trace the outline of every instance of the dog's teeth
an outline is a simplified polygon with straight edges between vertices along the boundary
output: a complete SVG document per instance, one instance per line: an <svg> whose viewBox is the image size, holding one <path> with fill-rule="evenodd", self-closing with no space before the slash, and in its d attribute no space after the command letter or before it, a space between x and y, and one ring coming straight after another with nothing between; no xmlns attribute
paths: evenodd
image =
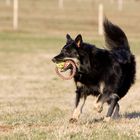
<svg viewBox="0 0 140 140"><path fill-rule="evenodd" d="M64 65L65 68L69 66L68 65L71 63L69 62L65 62L65 67Z"/></svg>

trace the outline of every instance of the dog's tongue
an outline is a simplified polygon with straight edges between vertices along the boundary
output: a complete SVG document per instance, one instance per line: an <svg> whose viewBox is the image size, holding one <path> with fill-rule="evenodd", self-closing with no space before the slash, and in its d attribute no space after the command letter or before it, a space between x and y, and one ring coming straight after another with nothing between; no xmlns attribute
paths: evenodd
<svg viewBox="0 0 140 140"><path fill-rule="evenodd" d="M66 61L64 64L64 69L65 71L69 69L72 69L72 66L71 61Z"/></svg>
<svg viewBox="0 0 140 140"><path fill-rule="evenodd" d="M66 61L64 65L64 68L66 68L70 65L70 61Z"/></svg>

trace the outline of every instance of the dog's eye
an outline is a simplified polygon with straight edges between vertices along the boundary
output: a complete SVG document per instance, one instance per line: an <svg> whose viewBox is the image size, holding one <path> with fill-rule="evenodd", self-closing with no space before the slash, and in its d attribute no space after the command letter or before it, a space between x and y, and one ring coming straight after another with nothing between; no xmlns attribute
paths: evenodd
<svg viewBox="0 0 140 140"><path fill-rule="evenodd" d="M67 49L64 49L60 52L66 55L70 53L71 52Z"/></svg>

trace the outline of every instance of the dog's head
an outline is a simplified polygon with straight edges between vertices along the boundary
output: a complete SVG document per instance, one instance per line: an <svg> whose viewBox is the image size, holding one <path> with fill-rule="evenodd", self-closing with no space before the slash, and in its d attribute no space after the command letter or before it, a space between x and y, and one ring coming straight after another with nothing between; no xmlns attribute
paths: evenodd
<svg viewBox="0 0 140 140"><path fill-rule="evenodd" d="M65 62L67 60L72 60L75 64L77 68L77 70L84 73L88 73L90 69L90 64L89 55L87 51L85 50L85 46L87 45L84 45L82 37L80 34L78 35L77 36L74 40L70 37L71 36L67 34L66 37L66 43L63 48L62 48L60 53L51 60L55 63ZM69 69L71 68L69 65Z"/></svg>
<svg viewBox="0 0 140 140"><path fill-rule="evenodd" d="M80 58L79 54L79 50L82 45L83 41L82 40L82 36L79 34L75 39L74 41L70 36L70 35L67 34L66 37L67 41L66 39L66 43L63 48L62 48L60 53L51 60L55 63L63 62L67 60L71 60L74 61L75 64L78 68L79 64L79 58Z"/></svg>

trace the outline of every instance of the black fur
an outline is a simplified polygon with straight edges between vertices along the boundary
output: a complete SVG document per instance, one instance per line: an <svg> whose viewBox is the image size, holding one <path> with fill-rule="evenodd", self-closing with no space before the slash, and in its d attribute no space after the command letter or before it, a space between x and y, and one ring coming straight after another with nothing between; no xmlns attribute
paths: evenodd
<svg viewBox="0 0 140 140"><path fill-rule="evenodd" d="M79 35L74 40L68 35L66 36L67 40L66 44L62 49L59 55L58 55L53 58L53 62L57 63L55 62L63 61L66 59L75 59L79 61L79 63L75 62L77 63L77 71L74 77L74 80L76 84L76 94L79 96L76 96L76 107L77 107L80 99L83 95L86 96L90 95L97 96L98 96L97 103L99 102L103 103L107 102L110 106L107 113L106 117L111 117L113 113L115 106L116 108L115 113L113 114L117 114L119 110L119 106L118 101L124 96L125 96L132 84L134 83L135 79L135 66L136 64L134 55L131 53L128 41L126 36L124 32L117 26L113 24L106 19L104 21L104 32L107 49L102 49L98 48L94 45L93 45L83 42L82 37L83 36ZM101 92L100 87L103 82L104 86ZM80 83L80 87L78 84L76 83Z"/></svg>

